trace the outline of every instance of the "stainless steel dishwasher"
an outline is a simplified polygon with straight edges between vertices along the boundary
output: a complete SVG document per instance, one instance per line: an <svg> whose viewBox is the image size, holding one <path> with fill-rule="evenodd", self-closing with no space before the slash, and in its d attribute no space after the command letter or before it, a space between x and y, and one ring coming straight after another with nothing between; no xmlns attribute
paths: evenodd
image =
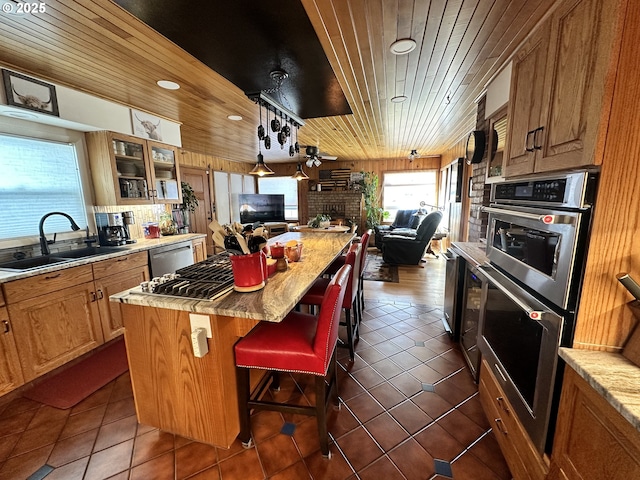
<svg viewBox="0 0 640 480"><path fill-rule="evenodd" d="M191 240L159 247L149 250L149 261L150 273L152 277L158 277L168 273L174 273L176 270L193 264L194 260Z"/></svg>

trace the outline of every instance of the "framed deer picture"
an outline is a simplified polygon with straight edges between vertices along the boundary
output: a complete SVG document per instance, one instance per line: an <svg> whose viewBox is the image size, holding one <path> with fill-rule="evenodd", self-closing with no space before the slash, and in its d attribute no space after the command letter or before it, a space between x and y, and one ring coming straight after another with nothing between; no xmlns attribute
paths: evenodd
<svg viewBox="0 0 640 480"><path fill-rule="evenodd" d="M7 105L23 108L37 112L55 116L59 116L58 106L55 86L27 76L14 72L8 70L2 69L2 73Z"/></svg>
<svg viewBox="0 0 640 480"><path fill-rule="evenodd" d="M155 116L137 110L131 109L131 113L133 126L134 135L140 137L157 141L162 141L161 123L161 119Z"/></svg>

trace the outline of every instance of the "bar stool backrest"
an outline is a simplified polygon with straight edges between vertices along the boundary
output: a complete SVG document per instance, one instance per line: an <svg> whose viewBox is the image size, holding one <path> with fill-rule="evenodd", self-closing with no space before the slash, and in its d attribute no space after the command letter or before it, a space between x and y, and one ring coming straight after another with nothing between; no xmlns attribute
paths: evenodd
<svg viewBox="0 0 640 480"><path fill-rule="evenodd" d="M349 279L342 306L345 308L350 308L354 300L357 296L358 291L359 271L362 255L361 243L355 243L351 245L349 250L345 259L345 264L348 264L352 266L352 270ZM352 256L352 260L350 261L350 256Z"/></svg>
<svg viewBox="0 0 640 480"><path fill-rule="evenodd" d="M372 232L373 231L369 229L362 235L360 243L362 250L361 256L360 263L358 267L358 276L361 276L365 268L367 255L369 239Z"/></svg>
<svg viewBox="0 0 640 480"><path fill-rule="evenodd" d="M351 275L352 266L346 264L340 268L327 287L321 304L317 327L313 347L314 353L322 359L325 373L337 343L339 325L343 302L347 284Z"/></svg>

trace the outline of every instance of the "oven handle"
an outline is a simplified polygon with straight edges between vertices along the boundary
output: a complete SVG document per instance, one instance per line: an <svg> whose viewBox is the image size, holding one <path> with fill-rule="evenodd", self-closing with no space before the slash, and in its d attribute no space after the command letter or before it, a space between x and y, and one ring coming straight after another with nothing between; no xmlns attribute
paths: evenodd
<svg viewBox="0 0 640 480"><path fill-rule="evenodd" d="M506 214L541 222L544 224L575 224L576 220L576 216L566 215L540 214L535 214L517 211L491 207L482 207L482 211L489 213Z"/></svg>
<svg viewBox="0 0 640 480"><path fill-rule="evenodd" d="M533 320L542 320L550 311L544 311L536 310L515 295L508 289L504 286L494 277L485 270L479 267L483 275L499 290L522 309Z"/></svg>

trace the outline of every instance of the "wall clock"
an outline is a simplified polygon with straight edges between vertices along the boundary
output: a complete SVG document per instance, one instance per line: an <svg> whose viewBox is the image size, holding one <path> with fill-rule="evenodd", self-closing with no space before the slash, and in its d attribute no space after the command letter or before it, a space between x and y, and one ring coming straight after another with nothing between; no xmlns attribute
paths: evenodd
<svg viewBox="0 0 640 480"><path fill-rule="evenodd" d="M465 157L467 164L476 164L481 162L483 158L486 144L486 136L484 130L473 130L470 134L467 140Z"/></svg>

